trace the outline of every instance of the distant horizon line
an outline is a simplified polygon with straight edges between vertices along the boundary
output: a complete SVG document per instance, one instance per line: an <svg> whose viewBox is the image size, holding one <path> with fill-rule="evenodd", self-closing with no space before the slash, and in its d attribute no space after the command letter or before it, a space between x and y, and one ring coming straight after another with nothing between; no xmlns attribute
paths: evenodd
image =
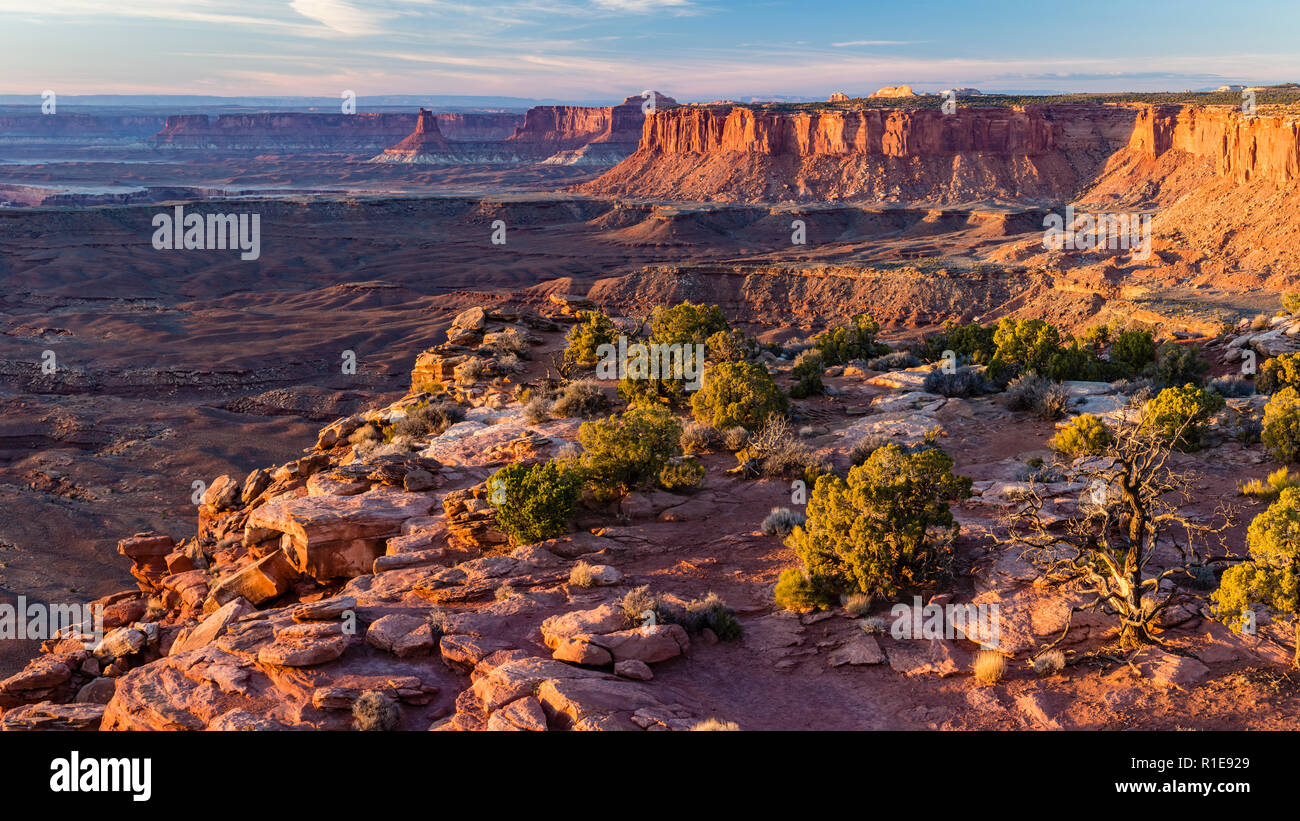
<svg viewBox="0 0 1300 821"><path fill-rule="evenodd" d="M158 105L186 101L192 104L263 105L293 101L302 106L320 106L337 105L343 96L254 94L246 95L221 95L160 92L65 94L54 92L64 104L91 107L132 102L141 105ZM554 105L602 106L615 104L641 93L581 98L540 98L500 95L396 92L354 96L356 104L397 106L416 105L422 101L439 100L463 102L474 101L479 105L517 105L521 106ZM1219 87L1208 87L1154 90L1127 89L1106 91L975 88L967 86L952 85L941 88L931 82L914 86L919 94L934 94L949 88L970 88L988 96L1060 96L1064 95L1101 96L1121 94L1153 94L1214 93ZM731 100L740 103L782 102L797 103L827 101L833 91L822 97L794 94L747 94L678 100L683 104ZM0 92L0 106L41 105L43 92ZM1296 83L1232 83L1227 85L1249 87L1287 87ZM849 94L852 99L866 99L873 91L857 95ZM660 94L677 99L671 93L656 89Z"/></svg>

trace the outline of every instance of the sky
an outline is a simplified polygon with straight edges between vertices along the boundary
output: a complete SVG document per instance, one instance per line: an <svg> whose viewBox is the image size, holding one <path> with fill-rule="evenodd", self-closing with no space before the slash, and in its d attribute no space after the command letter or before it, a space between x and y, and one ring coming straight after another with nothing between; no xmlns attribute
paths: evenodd
<svg viewBox="0 0 1300 821"><path fill-rule="evenodd" d="M651 87L683 101L824 98L836 90L859 96L887 85L910 84L920 92L967 86L986 91L1183 91L1234 83L1263 84L1300 80L1300 0L1023 2L1019 0L854 2L685 0L0 0L0 93L162 94L319 96L405 94L491 95L593 102L617 100Z"/></svg>

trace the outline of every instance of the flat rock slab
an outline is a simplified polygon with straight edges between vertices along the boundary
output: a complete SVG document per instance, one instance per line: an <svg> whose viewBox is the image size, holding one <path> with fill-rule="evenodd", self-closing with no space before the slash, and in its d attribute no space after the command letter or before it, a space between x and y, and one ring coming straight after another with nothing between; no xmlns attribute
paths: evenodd
<svg viewBox="0 0 1300 821"><path fill-rule="evenodd" d="M972 658L970 653L960 648L955 643L945 640L931 639L929 640L902 640L888 648L887 653L890 665L895 671L908 675L937 675L943 677L971 671Z"/></svg>
<svg viewBox="0 0 1300 821"><path fill-rule="evenodd" d="M831 653L828 659L828 666L837 667L845 665L871 665L880 664L886 662L886 657L875 638L867 635L863 635L854 638Z"/></svg>
<svg viewBox="0 0 1300 821"><path fill-rule="evenodd" d="M0 727L5 731L32 730L53 730L94 731L99 729L106 708L106 704L79 703L61 704L43 702L14 708L4 714Z"/></svg>

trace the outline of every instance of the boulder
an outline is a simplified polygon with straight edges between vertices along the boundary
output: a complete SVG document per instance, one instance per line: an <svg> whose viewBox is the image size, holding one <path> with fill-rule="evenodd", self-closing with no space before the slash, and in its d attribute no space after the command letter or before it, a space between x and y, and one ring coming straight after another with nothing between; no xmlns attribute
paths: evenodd
<svg viewBox="0 0 1300 821"><path fill-rule="evenodd" d="M231 624L251 613L256 612L256 608L244 597L240 596L229 601L207 616L196 626L191 629L182 629L171 646L169 654L178 654L204 646L224 634Z"/></svg>
<svg viewBox="0 0 1300 821"><path fill-rule="evenodd" d="M527 696L518 699L493 712L489 718L487 729L491 731L544 731L548 730L545 712L536 697Z"/></svg>
<svg viewBox="0 0 1300 821"><path fill-rule="evenodd" d="M255 605L279 596L287 590L292 579L297 575L286 556L277 550L245 566L234 573L219 579L211 588L205 610L210 612L240 596Z"/></svg>
<svg viewBox="0 0 1300 821"><path fill-rule="evenodd" d="M346 650L350 642L349 637L343 633L342 625L334 623L307 623L288 626L276 634L274 641L260 649L257 654L257 661L262 664L286 667L306 667L322 664L339 658Z"/></svg>
<svg viewBox="0 0 1300 821"><path fill-rule="evenodd" d="M353 496L327 496L291 498L263 505L249 516L248 528L278 531L286 535L281 542L294 568L319 580L358 576L370 572L376 558L384 554L388 537L400 535L402 523L408 519L427 514L434 501L428 496L394 491L384 488Z"/></svg>
<svg viewBox="0 0 1300 821"><path fill-rule="evenodd" d="M228 474L222 474L213 480L212 484L208 486L202 497L202 503L218 511L231 509L240 498L240 487Z"/></svg>
<svg viewBox="0 0 1300 821"><path fill-rule="evenodd" d="M368 644L402 658L426 655L433 650L437 643L428 619L420 616L404 614L391 614L382 617L371 624L366 633L366 640Z"/></svg>
<svg viewBox="0 0 1300 821"><path fill-rule="evenodd" d="M648 681L653 679L653 673L650 668L645 662L635 659L630 659L621 661L615 663L614 668L615 674L621 677L635 680Z"/></svg>

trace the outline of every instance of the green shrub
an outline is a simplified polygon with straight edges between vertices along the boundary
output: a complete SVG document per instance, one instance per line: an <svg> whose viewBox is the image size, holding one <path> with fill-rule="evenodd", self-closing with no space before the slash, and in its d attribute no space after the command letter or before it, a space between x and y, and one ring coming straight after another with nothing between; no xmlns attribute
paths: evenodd
<svg viewBox="0 0 1300 821"><path fill-rule="evenodd" d="M710 368L705 372L702 387L692 397L691 404L696 419L710 424L719 429L741 426L751 429L758 428L771 414L785 414L788 407L786 398L775 384L764 365L756 362L724 362Z"/></svg>
<svg viewBox="0 0 1300 821"><path fill-rule="evenodd" d="M824 389L823 378L824 365L821 355L814 350L802 352L796 359L791 373L794 383L790 390L790 397L800 399L822 393Z"/></svg>
<svg viewBox="0 0 1300 821"><path fill-rule="evenodd" d="M584 451L581 458L582 469L597 498L611 498L656 478L669 459L677 453L682 428L676 418L665 409L651 406L629 408L623 415L583 423L579 428L578 439Z"/></svg>
<svg viewBox="0 0 1300 821"><path fill-rule="evenodd" d="M498 470L488 481L498 526L509 536L514 544L527 545L553 538L565 532L578 498L581 484L580 478L566 466L553 462L528 465L516 462Z"/></svg>
<svg viewBox="0 0 1300 821"><path fill-rule="evenodd" d="M890 353L890 348L875 341L880 329L879 323L867 314L859 314L854 316L849 324L830 329L814 337L814 347L820 351L824 363L828 366L841 365L855 359L868 359Z"/></svg>
<svg viewBox="0 0 1300 821"><path fill-rule="evenodd" d="M1273 394L1265 408L1261 440L1276 462L1291 463L1300 460L1300 395L1295 387L1287 387Z"/></svg>
<svg viewBox="0 0 1300 821"><path fill-rule="evenodd" d="M1293 316L1300 314L1300 292L1287 292L1282 295L1281 302L1283 310Z"/></svg>
<svg viewBox="0 0 1300 821"><path fill-rule="evenodd" d="M997 347L994 341L995 327L986 327L974 322L962 326L950 320L945 323L941 332L926 339L921 356L928 361L936 361L942 358L945 351L952 350L959 360L975 364L989 364Z"/></svg>
<svg viewBox="0 0 1300 821"><path fill-rule="evenodd" d="M1207 422L1214 413L1224 407L1225 401L1219 394L1206 391L1189 382L1182 387L1167 387L1145 405L1142 425L1157 432L1173 446L1186 450L1194 450L1200 447Z"/></svg>
<svg viewBox="0 0 1300 821"><path fill-rule="evenodd" d="M699 487L706 473L705 466L696 459L689 457L671 459L659 472L658 479L660 486L666 490L675 492L690 491Z"/></svg>
<svg viewBox="0 0 1300 821"><path fill-rule="evenodd" d="M1052 448L1068 457L1074 458L1100 454L1113 440L1110 431L1098 417L1092 414L1082 414L1074 419L1054 436L1050 443Z"/></svg>
<svg viewBox="0 0 1300 821"><path fill-rule="evenodd" d="M1203 358L1196 347L1188 345L1181 345L1171 342L1167 342L1160 346L1156 363L1150 367L1148 374L1157 385L1168 387L1189 384L1200 385L1206 372L1210 369L1210 363Z"/></svg>
<svg viewBox="0 0 1300 821"><path fill-rule="evenodd" d="M743 361L753 359L758 355L758 346L756 341L739 330L721 330L709 336L705 343L707 352L708 360L713 363L729 361Z"/></svg>
<svg viewBox="0 0 1300 821"><path fill-rule="evenodd" d="M795 529L787 541L800 560L815 594L863 593L893 598L906 589L933 585L949 572L953 542L959 530L948 505L970 496L971 479L953 475L951 457L934 446L910 452L892 443L878 449L861 465L850 469L847 480L831 474L819 477L810 497L806 524Z"/></svg>
<svg viewBox="0 0 1300 821"><path fill-rule="evenodd" d="M716 333L730 330L726 319L718 305L705 306L686 301L670 308L660 306L654 310L651 320L651 340L656 343L685 345L704 344Z"/></svg>
<svg viewBox="0 0 1300 821"><path fill-rule="evenodd" d="M1294 352L1280 355L1266 360L1261 367L1257 379L1257 387L1261 393L1272 393L1287 387L1300 388L1300 352Z"/></svg>
<svg viewBox="0 0 1300 821"><path fill-rule="evenodd" d="M1111 347L1109 360L1123 371L1112 378L1128 378L1141 372L1156 361L1156 348L1153 335L1150 331L1132 329L1120 332Z"/></svg>
<svg viewBox="0 0 1300 821"><path fill-rule="evenodd" d="M797 612L831 607L835 598L828 593L816 591L811 581L801 568L793 567L782 571L774 590L774 597L778 606L786 610Z"/></svg>
<svg viewBox="0 0 1300 821"><path fill-rule="evenodd" d="M597 350L601 345L614 344L618 335L617 330L608 316L598 312L583 312L580 316L579 322L572 327L566 335L567 346L564 353L563 360L567 372L593 368L601 360Z"/></svg>
<svg viewBox="0 0 1300 821"><path fill-rule="evenodd" d="M1296 638L1293 666L1300 666L1300 572L1296 572L1300 564L1300 489L1288 488L1281 491L1279 498L1264 512L1255 517L1248 528L1247 543L1250 560L1230 567L1222 573L1219 589L1211 596L1216 617L1237 631L1242 631L1244 613L1254 604L1261 604L1274 614L1293 621Z"/></svg>
<svg viewBox="0 0 1300 821"><path fill-rule="evenodd" d="M1052 357L1060 352L1062 344L1061 335L1057 328L1040 319L1015 320L1008 317L1001 320L995 328L993 338L995 349L989 370L999 378L1012 376L1033 370L1046 376Z"/></svg>

